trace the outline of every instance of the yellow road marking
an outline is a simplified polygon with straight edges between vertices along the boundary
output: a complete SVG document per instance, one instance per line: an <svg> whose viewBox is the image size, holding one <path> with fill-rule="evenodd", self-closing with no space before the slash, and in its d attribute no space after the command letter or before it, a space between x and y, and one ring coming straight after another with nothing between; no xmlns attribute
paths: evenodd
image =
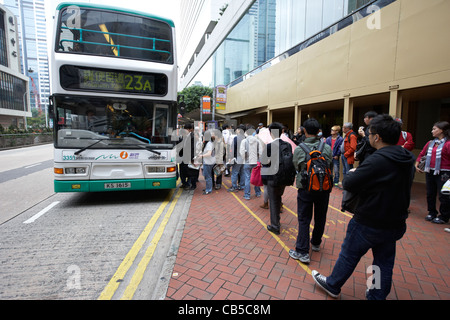
<svg viewBox="0 0 450 320"><path fill-rule="evenodd" d="M236 199L253 217L267 230L267 225L247 206L233 193L231 193ZM281 245L284 250L285 250L288 254L290 249L286 245L278 236L268 231L275 240ZM296 260L299 265L309 274L312 272L307 266L300 262L301 261ZM228 189L228 186L225 185L225 188Z"/></svg>
<svg viewBox="0 0 450 320"><path fill-rule="evenodd" d="M340 210L330 205L329 206L330 208L336 211L337 211L342 214L348 217L353 218L353 215L343 212Z"/></svg>
<svg viewBox="0 0 450 320"><path fill-rule="evenodd" d="M161 238L167 224L178 201L180 196L183 191L180 189L171 204L165 216L158 229L145 253L138 266L134 274L121 299L122 300L131 300L133 297L142 279L148 265L152 257Z"/></svg>
<svg viewBox="0 0 450 320"><path fill-rule="evenodd" d="M120 282L125 276L129 269L132 265L137 255L146 241L152 229L172 197L174 191L172 189L164 201L160 206L149 222L124 259L106 287L105 288L98 299L101 300L111 300L116 291L119 286Z"/></svg>
<svg viewBox="0 0 450 320"><path fill-rule="evenodd" d="M283 207L284 208L287 210L296 217L298 218L298 214L293 211L286 206L284 204ZM325 234L323 234L323 237L327 239L329 238L329 236ZM310 228L314 228L314 226L310 224ZM264 192L263 190L260 191Z"/></svg>

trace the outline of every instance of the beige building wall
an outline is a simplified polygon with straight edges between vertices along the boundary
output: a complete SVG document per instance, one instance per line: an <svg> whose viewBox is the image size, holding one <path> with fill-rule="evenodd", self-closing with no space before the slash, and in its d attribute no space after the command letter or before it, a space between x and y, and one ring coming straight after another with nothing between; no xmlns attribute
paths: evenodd
<svg viewBox="0 0 450 320"><path fill-rule="evenodd" d="M291 113L300 117L304 106L308 106L308 110L321 103L329 101L335 101L344 108L344 121L352 121L352 98L383 93L389 93L389 113L395 116L401 116L402 108L401 90L445 83L450 83L450 44L448 40L450 0L399 0L382 9L266 70L228 89L227 114L265 107L269 114L285 108L292 108ZM297 104L299 109L296 114L294 108ZM299 124L299 119L295 119L295 123Z"/></svg>

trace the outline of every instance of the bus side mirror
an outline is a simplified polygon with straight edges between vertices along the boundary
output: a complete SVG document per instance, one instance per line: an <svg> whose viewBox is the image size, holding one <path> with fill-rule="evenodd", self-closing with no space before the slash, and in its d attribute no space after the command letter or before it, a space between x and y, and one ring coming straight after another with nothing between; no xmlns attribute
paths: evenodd
<svg viewBox="0 0 450 320"><path fill-rule="evenodd" d="M54 117L54 113L55 115L54 111L53 96L50 96L49 99L48 112L49 118L53 119Z"/></svg>

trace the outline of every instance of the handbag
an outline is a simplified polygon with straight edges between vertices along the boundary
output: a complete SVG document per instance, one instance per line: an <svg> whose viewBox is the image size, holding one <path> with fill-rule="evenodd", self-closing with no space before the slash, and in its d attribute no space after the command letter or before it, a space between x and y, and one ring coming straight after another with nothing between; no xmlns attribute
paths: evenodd
<svg viewBox="0 0 450 320"><path fill-rule="evenodd" d="M355 161L359 161L364 160L364 157L366 152L368 148L368 142L364 139L361 140L361 141L357 143L356 149L354 157Z"/></svg>
<svg viewBox="0 0 450 320"><path fill-rule="evenodd" d="M420 160L418 166L416 166L420 169L418 170L425 171L426 160L427 156L423 156Z"/></svg>
<svg viewBox="0 0 450 320"><path fill-rule="evenodd" d="M259 187L263 186L263 183L261 175L261 164L262 163L258 162L256 167L253 168L251 174L250 183L255 186L259 186Z"/></svg>
<svg viewBox="0 0 450 320"><path fill-rule="evenodd" d="M346 211L350 213L354 213L359 204L359 195L357 194L352 193L344 189L342 197L341 209L342 213Z"/></svg>
<svg viewBox="0 0 450 320"><path fill-rule="evenodd" d="M189 163L188 166L188 168L195 170L200 170L201 166L201 164L195 164Z"/></svg>
<svg viewBox="0 0 450 320"><path fill-rule="evenodd" d="M441 193L444 195L450 196L450 178L443 186L441 190Z"/></svg>
<svg viewBox="0 0 450 320"><path fill-rule="evenodd" d="M216 176L218 176L222 175L222 174L225 170L226 169L226 165L224 164L217 164L213 167L213 171Z"/></svg>

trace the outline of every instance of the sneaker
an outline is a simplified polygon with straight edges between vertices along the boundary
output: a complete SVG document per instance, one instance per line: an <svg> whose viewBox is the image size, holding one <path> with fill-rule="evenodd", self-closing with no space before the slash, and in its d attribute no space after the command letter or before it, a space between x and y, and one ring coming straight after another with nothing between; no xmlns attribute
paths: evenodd
<svg viewBox="0 0 450 320"><path fill-rule="evenodd" d="M246 196L242 197L246 200L251 200L251 198Z"/></svg>
<svg viewBox="0 0 450 320"><path fill-rule="evenodd" d="M229 191L227 192L234 192L232 193L237 192L240 190L235 188L231 188L227 190Z"/></svg>
<svg viewBox="0 0 450 320"><path fill-rule="evenodd" d="M339 297L339 293L333 293L329 287L326 283L326 277L322 275L318 272L315 270L312 271L312 276L315 282L332 297L334 298L338 298Z"/></svg>
<svg viewBox="0 0 450 320"><path fill-rule="evenodd" d="M292 248L289 252L289 256L294 259L297 260L298 260L303 263L308 264L310 263L310 259L309 254L303 254L299 253L295 250L292 250Z"/></svg>
<svg viewBox="0 0 450 320"><path fill-rule="evenodd" d="M320 250L320 245L315 245L311 244L311 250L315 252L319 252Z"/></svg>
<svg viewBox="0 0 450 320"><path fill-rule="evenodd" d="M430 222L437 224L443 224L447 223L447 222L439 217L438 217L434 219Z"/></svg>
<svg viewBox="0 0 450 320"><path fill-rule="evenodd" d="M428 214L425 218L426 221L431 221L436 218L436 216L431 214Z"/></svg>
<svg viewBox="0 0 450 320"><path fill-rule="evenodd" d="M450 233L450 228L445 228L444 231Z"/></svg>

